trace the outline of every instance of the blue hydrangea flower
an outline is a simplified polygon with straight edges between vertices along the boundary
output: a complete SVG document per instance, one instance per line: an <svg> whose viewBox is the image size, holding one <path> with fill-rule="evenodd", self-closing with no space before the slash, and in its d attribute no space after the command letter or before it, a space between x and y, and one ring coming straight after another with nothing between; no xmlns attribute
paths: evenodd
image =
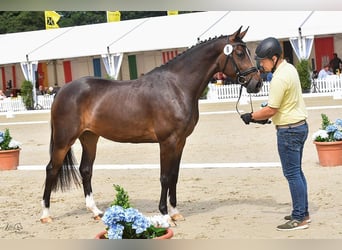
<svg viewBox="0 0 342 250"><path fill-rule="evenodd" d="M333 138L338 141L342 140L342 132L340 131L335 131L334 134Z"/></svg>
<svg viewBox="0 0 342 250"><path fill-rule="evenodd" d="M124 226L120 224L113 224L113 226L109 228L108 233L107 231L108 237L108 239L122 239L123 232L124 228Z"/></svg>
<svg viewBox="0 0 342 250"><path fill-rule="evenodd" d="M334 124L333 125L329 125L326 127L326 131L329 133L332 133L338 130L337 126Z"/></svg>
<svg viewBox="0 0 342 250"><path fill-rule="evenodd" d="M135 233L138 234L145 232L151 225L150 221L141 213L137 209L131 208L124 209L120 206L115 205L108 208L105 212L102 220L107 227L107 234L109 239L122 239L124 233L125 227L130 227L135 230Z"/></svg>
<svg viewBox="0 0 342 250"><path fill-rule="evenodd" d="M124 220L125 216L124 209L120 206L112 206L107 209L102 218L103 223L109 227L113 227L118 222Z"/></svg>
<svg viewBox="0 0 342 250"><path fill-rule="evenodd" d="M150 223L148 219L141 215L140 215L138 216L137 216L132 225L132 228L136 230L136 234L137 232L138 234L143 232L146 231L147 228L150 227Z"/></svg>
<svg viewBox="0 0 342 250"><path fill-rule="evenodd" d="M125 221L128 222L133 222L137 216L141 215L140 214L137 209L131 208L132 207L128 208L125 211Z"/></svg>
<svg viewBox="0 0 342 250"><path fill-rule="evenodd" d="M341 126L342 126L342 118L341 120L340 118L336 120L335 123L336 125Z"/></svg>

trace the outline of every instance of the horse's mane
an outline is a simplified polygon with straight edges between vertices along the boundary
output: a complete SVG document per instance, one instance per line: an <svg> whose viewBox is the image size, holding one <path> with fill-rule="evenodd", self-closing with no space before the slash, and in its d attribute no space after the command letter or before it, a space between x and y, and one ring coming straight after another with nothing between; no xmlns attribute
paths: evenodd
<svg viewBox="0 0 342 250"><path fill-rule="evenodd" d="M227 38L229 36L225 35L222 35L218 37L216 36L212 38L209 38L205 40L201 41L199 41L194 45L187 49L181 53L176 55L176 56L165 63L157 67L150 71L151 72L158 69L162 68L170 64L171 63L173 63L178 60L186 54L192 53L195 49L199 47L223 38Z"/></svg>

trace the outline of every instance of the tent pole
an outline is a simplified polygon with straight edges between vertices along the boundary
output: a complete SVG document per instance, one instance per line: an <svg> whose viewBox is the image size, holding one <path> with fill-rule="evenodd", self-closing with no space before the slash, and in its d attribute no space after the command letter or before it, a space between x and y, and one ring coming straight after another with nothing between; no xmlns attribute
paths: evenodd
<svg viewBox="0 0 342 250"><path fill-rule="evenodd" d="M303 45L302 36L301 27L298 28L299 36L299 50L300 56L301 58L299 59L302 59L303 55Z"/></svg>

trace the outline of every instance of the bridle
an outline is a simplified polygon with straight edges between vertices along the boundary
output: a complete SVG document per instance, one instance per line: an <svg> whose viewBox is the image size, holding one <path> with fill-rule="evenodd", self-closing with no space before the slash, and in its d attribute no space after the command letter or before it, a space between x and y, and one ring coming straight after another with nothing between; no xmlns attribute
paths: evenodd
<svg viewBox="0 0 342 250"><path fill-rule="evenodd" d="M224 72L227 66L229 60L231 61L233 66L235 70L236 75L234 83L239 84L240 84L239 96L236 105L236 110L240 116L241 114L239 110L238 111L238 106L241 96L243 87L247 87L247 86L251 79L250 77L248 81L246 77L250 74L258 71L257 67L252 67L247 69L243 71L240 71L240 70L236 63L232 54L234 54L232 52L233 52L237 46L242 46L244 49L249 58L251 63L253 64L252 61L250 54L247 48L246 43L242 42L235 42L231 44L229 42L229 35L227 45L230 44L234 50L227 55L226 53L226 59L223 67L222 72ZM250 99L251 112L253 112L253 107L252 102L251 95L249 95Z"/></svg>
<svg viewBox="0 0 342 250"><path fill-rule="evenodd" d="M233 55L232 57L233 52L237 46L241 46L244 47L245 51L249 58L251 63L253 64L252 61L251 57L248 51L246 44L243 42L237 42L230 44L229 41L229 36L227 45L229 44L233 47L233 51L227 55L226 54L226 59L223 67L222 72L224 72L227 66L229 60L231 59L231 61L235 70L236 75L235 79L235 83L241 84L243 86L247 86L251 78L247 81L246 76L250 74L258 71L257 67L254 66L243 71L240 71L240 70L235 61Z"/></svg>

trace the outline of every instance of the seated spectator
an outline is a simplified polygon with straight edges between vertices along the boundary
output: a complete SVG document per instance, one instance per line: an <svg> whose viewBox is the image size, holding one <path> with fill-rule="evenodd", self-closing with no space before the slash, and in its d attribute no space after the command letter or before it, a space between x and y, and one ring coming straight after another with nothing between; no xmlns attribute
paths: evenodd
<svg viewBox="0 0 342 250"><path fill-rule="evenodd" d="M2 90L0 90L0 100L2 100L6 98L6 96Z"/></svg>
<svg viewBox="0 0 342 250"><path fill-rule="evenodd" d="M323 79L330 75L334 75L333 74L330 70L330 68L329 64L327 64L319 71L318 75L318 79Z"/></svg>
<svg viewBox="0 0 342 250"><path fill-rule="evenodd" d="M39 85L39 88L37 92L38 95L45 95L46 93L46 92L43 85Z"/></svg>
<svg viewBox="0 0 342 250"><path fill-rule="evenodd" d="M216 81L217 84L223 84L225 79L226 79L226 75L222 72L218 72L213 75L215 76L213 76Z"/></svg>

